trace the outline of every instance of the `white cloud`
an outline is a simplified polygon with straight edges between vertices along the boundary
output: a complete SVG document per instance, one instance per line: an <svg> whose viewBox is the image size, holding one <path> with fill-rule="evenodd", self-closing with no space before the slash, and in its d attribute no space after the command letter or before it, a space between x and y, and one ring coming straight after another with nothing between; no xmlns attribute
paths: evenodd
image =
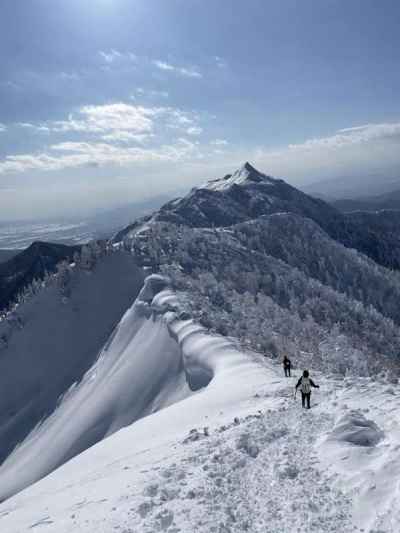
<svg viewBox="0 0 400 533"><path fill-rule="evenodd" d="M155 128L167 127L174 129L184 129L188 133L194 135L200 134L202 129L195 124L200 119L196 113L183 111L177 108L165 106L144 106L118 102L120 103L81 107L77 113L69 115L67 120L51 122L35 127L47 128L56 133L65 133L72 132L93 134L109 135L115 132L129 132L136 135L151 134Z"/></svg>
<svg viewBox="0 0 400 533"><path fill-rule="evenodd" d="M178 109L170 109L170 121L168 126L175 129L188 126L193 125L198 118L196 114L184 112Z"/></svg>
<svg viewBox="0 0 400 533"><path fill-rule="evenodd" d="M200 78L204 77L202 75L197 69L193 68L179 68L178 71L181 75L186 77L193 78Z"/></svg>
<svg viewBox="0 0 400 533"><path fill-rule="evenodd" d="M121 142L125 143L136 142L142 144L152 138L155 134L136 134L129 131L124 131L116 130L102 136L103 140L111 142Z"/></svg>
<svg viewBox="0 0 400 533"><path fill-rule="evenodd" d="M255 149L249 158L272 175L290 178L294 182L308 183L345 176L361 176L375 172L379 175L392 175L400 164L400 152L399 148L400 130L400 122L394 123L368 124L341 129L329 136L309 139L303 142L276 149L261 148Z"/></svg>
<svg viewBox="0 0 400 533"><path fill-rule="evenodd" d="M203 131L202 127L194 126L193 127L189 127L186 131L187 134L189 135L196 136L200 135Z"/></svg>
<svg viewBox="0 0 400 533"><path fill-rule="evenodd" d="M294 150L308 150L318 148L328 148L335 149L350 145L367 143L367 142L400 137L400 122L396 123L369 124L341 129L337 131L334 135L320 138L309 139L303 143L289 145L289 149Z"/></svg>
<svg viewBox="0 0 400 533"><path fill-rule="evenodd" d="M229 144L227 140L223 139L216 139L212 141L209 143L215 146L227 146Z"/></svg>
<svg viewBox="0 0 400 533"><path fill-rule="evenodd" d="M162 90L154 90L141 88L137 88L135 91L136 94L133 94L131 97L132 100L136 100L137 96L140 97L155 99L168 99L169 95L168 91Z"/></svg>
<svg viewBox="0 0 400 533"><path fill-rule="evenodd" d="M221 68L225 68L227 67L227 63L226 62L223 58L219 56L216 56L214 57L217 67Z"/></svg>
<svg viewBox="0 0 400 533"><path fill-rule="evenodd" d="M180 75L184 77L193 78L202 78L203 76L197 68L190 67L192 68L179 67L171 64L164 61L158 60L154 60L153 63L158 69L165 71L173 72Z"/></svg>
<svg viewBox="0 0 400 533"><path fill-rule="evenodd" d="M153 118L158 114L163 112L162 108L153 108L131 105L123 103L110 104L95 106L83 106L79 111L79 119L70 114L68 120L52 122L51 129L56 132L66 132L71 131L93 133L101 133L114 130L123 131L131 131L139 133L150 132L153 128Z"/></svg>
<svg viewBox="0 0 400 533"><path fill-rule="evenodd" d="M121 56L120 52L119 52L116 50L112 49L112 50L108 52L100 51L99 50L99 54L106 63L111 63L120 58Z"/></svg>
<svg viewBox="0 0 400 533"><path fill-rule="evenodd" d="M37 124L22 122L18 123L15 125L21 128L34 130L37 132L49 133L51 131L49 127L43 124Z"/></svg>
<svg viewBox="0 0 400 533"><path fill-rule="evenodd" d="M175 71L176 69L177 68L170 64L159 60L156 60L152 62L155 66L161 70L171 71Z"/></svg>
<svg viewBox="0 0 400 533"><path fill-rule="evenodd" d="M65 142L52 145L48 153L26 154L9 156L0 162L0 173L13 172L24 172L29 170L54 171L85 166L93 166L112 165L125 166L133 163L160 162L175 162L185 160L192 157L199 158L201 154L196 144L184 139L178 139L175 143L161 146L152 149L139 147L120 147L106 143L88 142Z"/></svg>
<svg viewBox="0 0 400 533"><path fill-rule="evenodd" d="M20 122L15 125L22 128L30 129L33 129L37 127L37 126L31 123L24 122Z"/></svg>
<svg viewBox="0 0 400 533"><path fill-rule="evenodd" d="M57 142L40 152L6 156L0 163L0 173L23 172L30 170L52 171L83 166L96 166L109 164L126 165L136 162L163 161L176 161L188 156L199 157L197 144L185 139L171 140L167 145L163 140L169 128L175 128L180 135L184 132L194 135L200 134L202 129L196 125L198 114L170 107L144 107L120 102L111 104L84 106L65 120L43 123L17 123L19 127L34 131L49 131L56 137L61 137L62 142ZM149 148L142 145L154 138L154 147ZM82 139L75 141L78 133Z"/></svg>
<svg viewBox="0 0 400 533"><path fill-rule="evenodd" d="M137 57L134 53L130 52L122 52L115 49L112 49L108 51L99 51L99 54L105 63L110 64L120 61L136 61Z"/></svg>
<svg viewBox="0 0 400 533"><path fill-rule="evenodd" d="M4 132L8 129L7 128L4 124L0 123L0 133L3 132Z"/></svg>

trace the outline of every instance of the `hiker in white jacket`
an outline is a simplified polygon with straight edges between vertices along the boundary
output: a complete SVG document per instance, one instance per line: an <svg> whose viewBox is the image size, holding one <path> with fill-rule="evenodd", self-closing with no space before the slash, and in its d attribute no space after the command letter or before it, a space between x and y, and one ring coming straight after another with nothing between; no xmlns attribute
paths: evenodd
<svg viewBox="0 0 400 533"><path fill-rule="evenodd" d="M302 407L305 408L307 403L307 409L310 409L311 387L315 388L319 388L319 384L317 386L309 376L308 370L304 370L303 375L299 379L296 385L296 392L300 386L302 398Z"/></svg>

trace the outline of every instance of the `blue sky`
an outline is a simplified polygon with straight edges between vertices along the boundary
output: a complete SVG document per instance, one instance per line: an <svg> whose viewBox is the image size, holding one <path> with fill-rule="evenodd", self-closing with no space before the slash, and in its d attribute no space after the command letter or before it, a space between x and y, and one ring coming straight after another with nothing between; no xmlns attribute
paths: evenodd
<svg viewBox="0 0 400 533"><path fill-rule="evenodd" d="M181 190L234 169L248 159L263 171L287 179L296 186L330 178L372 173L399 177L400 101L399 37L400 9L399 1L351 0L251 0L245 2L206 0L1 0L0 19L0 219L76 213L139 200L161 192Z"/></svg>

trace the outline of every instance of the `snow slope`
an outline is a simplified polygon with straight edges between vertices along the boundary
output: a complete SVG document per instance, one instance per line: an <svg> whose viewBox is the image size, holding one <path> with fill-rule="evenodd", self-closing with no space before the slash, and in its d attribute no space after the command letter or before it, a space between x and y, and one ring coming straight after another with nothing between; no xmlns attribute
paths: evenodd
<svg viewBox="0 0 400 533"><path fill-rule="evenodd" d="M210 335L189 320L180 320L174 295L165 286L161 277L152 276L147 282L138 300L122 319L121 324L94 367L48 421L46 431L39 430L22 447L20 452L26 461L17 460L18 450L0 473L0 487L5 495L15 481L42 461L47 463L70 436L105 420L110 433L137 415L149 415L120 430L74 458L37 483L0 505L0 529L9 533L43 531L62 533L119 531L126 533L165 531L174 532L274 532L292 533L305 530L317 533L354 531L398 533L400 524L400 505L398 477L400 441L399 411L400 393L383 380L364 378L339 380L333 376L313 375L322 388L313 395L313 410L304 412L292 396L295 378L285 379L279 366L255 354L241 352L230 339ZM189 391L188 382L197 390Z"/></svg>
<svg viewBox="0 0 400 533"><path fill-rule="evenodd" d="M258 172L247 161L243 166L236 170L233 174L229 174L224 177L208 181L207 183L200 187L215 191L222 191L227 190L234 185L242 185L252 181L257 183L261 182L265 185L274 186L279 180L270 177Z"/></svg>
<svg viewBox="0 0 400 533"><path fill-rule="evenodd" d="M90 369L97 359L102 348L124 313L138 294L143 284L144 274L136 265L132 256L126 253L114 253L103 258L93 271L80 271L75 273L70 297L63 301L56 283L50 284L18 307L18 322L14 326L6 321L0 322L0 336L7 339L0 348L0 462L5 460L17 443L22 443L38 424L42 424L53 410L61 403L62 395ZM10 459L0 467L0 477L2 481ZM34 433L43 433L44 429L37 428ZM22 452L15 450L14 457L20 456ZM74 450L64 451L70 457ZM16 477L14 483L18 484Z"/></svg>

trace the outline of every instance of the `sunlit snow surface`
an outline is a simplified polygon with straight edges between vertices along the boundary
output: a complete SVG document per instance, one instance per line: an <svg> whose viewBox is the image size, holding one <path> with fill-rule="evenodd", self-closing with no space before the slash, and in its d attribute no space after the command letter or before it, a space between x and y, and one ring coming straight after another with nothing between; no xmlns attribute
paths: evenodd
<svg viewBox="0 0 400 533"><path fill-rule="evenodd" d="M280 366L254 354L240 352L229 339L210 335L192 322L179 320L175 297L160 277L151 277L131 310L126 314L96 363L79 386L72 390L43 428L39 428L14 455L0 474L0 485L3 495L31 472L42 471L70 446L74 446L99 424L106 424L110 433L136 416L148 415L82 453L39 482L0 505L0 530L9 533L40 531L63 533L120 531L126 533L166 531L173 532L244 532L294 533L299 531L326 532L374 531L396 533L400 530L400 503L398 482L400 457L399 392L387 383L365 379L337 379L331 376L312 375L322 388L313 394L311 411L303 411L293 395L293 386L301 369L295 369L296 378L284 379ZM189 373L198 391L188 390ZM364 436L355 436L361 427Z"/></svg>
<svg viewBox="0 0 400 533"><path fill-rule="evenodd" d="M253 169L250 165L247 163L237 170L231 175L228 175L222 178L211 180L207 182L200 188L204 188L209 189L215 191L222 191L227 190L234 185L242 185L251 180L253 175L257 176L257 181L261 181L265 184L274 185L274 179L271 178Z"/></svg>

